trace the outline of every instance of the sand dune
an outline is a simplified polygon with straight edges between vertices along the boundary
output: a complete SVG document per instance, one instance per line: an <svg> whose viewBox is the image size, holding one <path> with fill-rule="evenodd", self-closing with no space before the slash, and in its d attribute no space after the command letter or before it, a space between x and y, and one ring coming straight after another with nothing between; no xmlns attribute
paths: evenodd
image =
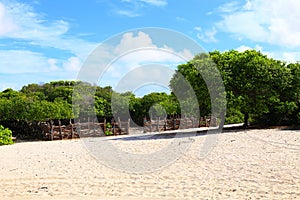
<svg viewBox="0 0 300 200"><path fill-rule="evenodd" d="M264 130L256 130L229 132L218 135L216 146L203 158L199 158L199 151L206 141L207 135L186 137L190 143L187 149L183 149L179 158L167 164L163 163L161 167L150 172L138 172L122 170L122 166L117 169L104 161L100 163L94 154L90 153L86 147L87 143L82 140L74 140L43 142L29 142L0 147L0 197L12 199L134 199L300 199L300 131L266 129ZM168 145L176 143L174 139L166 137L144 137L129 139L124 138L109 140L110 144L127 155L134 154L139 155L152 154L163 149ZM127 160L131 163L141 164L135 160ZM105 154L116 155L106 149Z"/></svg>

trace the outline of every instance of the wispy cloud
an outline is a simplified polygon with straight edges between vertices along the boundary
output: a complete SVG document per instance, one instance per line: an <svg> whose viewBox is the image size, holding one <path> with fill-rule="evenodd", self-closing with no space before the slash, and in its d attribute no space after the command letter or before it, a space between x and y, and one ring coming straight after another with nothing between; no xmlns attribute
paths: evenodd
<svg viewBox="0 0 300 200"><path fill-rule="evenodd" d="M138 5L142 7L143 6L151 5L152 6L162 7L167 5L167 3L168 5L167 0L121 0L121 2L133 4Z"/></svg>
<svg viewBox="0 0 300 200"><path fill-rule="evenodd" d="M220 6L217 10L219 12L227 13L231 13L237 11L240 7L240 2L238 1L232 1L230 2L229 2Z"/></svg>
<svg viewBox="0 0 300 200"><path fill-rule="evenodd" d="M11 33L15 31L18 27L13 21L12 16L8 13L7 12L6 8L0 1L0 37L3 36L9 35Z"/></svg>
<svg viewBox="0 0 300 200"><path fill-rule="evenodd" d="M300 52L299 50L295 51L291 51L285 50L287 51L281 51L271 50L263 47L257 44L255 47L251 47L246 45L242 45L235 49L238 50L236 51L243 52L247 50L256 50L261 52L271 58L272 58L287 62L288 63L292 63L299 62L300 58Z"/></svg>
<svg viewBox="0 0 300 200"><path fill-rule="evenodd" d="M115 12L116 14L128 17L137 17L141 15L141 14L136 11L124 10L115 10Z"/></svg>
<svg viewBox="0 0 300 200"><path fill-rule="evenodd" d="M200 27L199 26L194 28L194 30L198 31L197 32L197 37L202 41L208 43L214 43L218 42L218 41L215 36L217 33L217 31L215 27L211 28L213 29L208 30L204 30Z"/></svg>
<svg viewBox="0 0 300 200"><path fill-rule="evenodd" d="M167 4L167 0L141 0L139 1L150 5L161 7L168 5Z"/></svg>
<svg viewBox="0 0 300 200"><path fill-rule="evenodd" d="M243 52L247 50L252 50L263 51L263 47L262 47L258 45L255 46L255 48L251 48L251 47L244 45L240 45L242 46L239 46L236 50L240 52Z"/></svg>
<svg viewBox="0 0 300 200"><path fill-rule="evenodd" d="M50 68L50 63L48 66L48 58L43 55L43 54L26 50L1 50L0 53L0 73L15 74L23 73L40 72L47 72Z"/></svg>
<svg viewBox="0 0 300 200"><path fill-rule="evenodd" d="M189 23L191 22L187 19L186 18L177 16L175 19L176 19L176 21L184 23Z"/></svg>
<svg viewBox="0 0 300 200"><path fill-rule="evenodd" d="M298 20L300 17L300 1L290 0L283 1L279 0L268 1L262 0L247 0L246 4L241 5L231 2L232 6L225 5L220 9L223 18L217 25L218 29L222 30L222 31L231 33L236 38L241 39L248 39L257 42L267 43L284 47L300 47L300 21Z"/></svg>
<svg viewBox="0 0 300 200"><path fill-rule="evenodd" d="M56 48L62 50L68 51L82 58L88 55L95 46L95 44L85 41L79 38L68 36L67 34L70 28L69 23L63 20L51 21L46 20L43 16L35 11L32 6L14 1L5 1L5 3L0 3L0 39L10 38L15 39L26 41L27 45L34 45L38 46Z"/></svg>
<svg viewBox="0 0 300 200"><path fill-rule="evenodd" d="M47 20L43 14L36 12L31 5L13 0L9 1L4 0L0 2L0 40L3 45L0 48L0 78L1 76L0 84L2 87L11 87L18 90L26 81L37 82L41 80L48 81L52 79L56 79L60 77L64 79L75 79L83 61L98 44L90 42L84 40L79 37L69 35L70 25L67 21L61 20L51 21ZM51 55L39 52L39 48L48 49L53 49L57 52L63 52L64 55ZM2 77L10 77L14 80L12 81ZM14 42L13 46L11 41Z"/></svg>
<svg viewBox="0 0 300 200"><path fill-rule="evenodd" d="M114 8L113 12L116 14L128 17L137 17L143 15L143 9L144 9L151 6L158 7L163 7L167 5L168 4L167 0L120 0L121 5L122 3L122 8L119 7L121 6L116 5L117 8Z"/></svg>

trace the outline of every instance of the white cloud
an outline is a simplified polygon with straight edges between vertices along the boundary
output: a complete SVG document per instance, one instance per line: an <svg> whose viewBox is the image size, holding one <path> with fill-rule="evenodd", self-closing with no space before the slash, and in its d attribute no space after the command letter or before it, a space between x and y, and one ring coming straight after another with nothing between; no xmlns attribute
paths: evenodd
<svg viewBox="0 0 300 200"><path fill-rule="evenodd" d="M236 51L243 52L247 50L255 50L263 52L261 51L263 51L263 47L259 46L261 45L256 45L255 48L252 48L248 46L244 45L241 46L235 49L238 50Z"/></svg>
<svg viewBox="0 0 300 200"><path fill-rule="evenodd" d="M57 65L57 61L58 60L52 58L48 59L48 62L50 66L50 70L53 71L58 71L59 69L59 67Z"/></svg>
<svg viewBox="0 0 300 200"><path fill-rule="evenodd" d="M9 34L10 33L14 31L18 28L16 24L13 21L11 17L7 12L6 8L0 1L0 36L4 36Z"/></svg>
<svg viewBox="0 0 300 200"><path fill-rule="evenodd" d="M119 45L115 48L115 53L119 54L123 52L125 52L132 49L144 47L156 47L152 44L152 40L148 35L143 32L138 32L137 36L134 36L132 32L130 32L124 34Z"/></svg>
<svg viewBox="0 0 300 200"><path fill-rule="evenodd" d="M158 47L158 45L154 44L150 36L150 35L140 31L135 35L131 32L124 34L120 40L119 44L114 48L109 48L112 54L118 56L102 76L100 81L100 85L110 85L114 88L119 82L124 77L129 73L135 72L129 76L132 78L127 82L131 85L137 84L141 82L147 77L147 80L152 79L154 83L158 78L164 77L165 79L169 79L164 73L159 71L160 66L163 71L167 68L174 70L178 64L184 63L188 60L192 59L194 56L189 49L183 49L180 51L176 51L164 44L159 45L163 47ZM136 69L142 67L146 67L149 66L157 66L155 73L152 70L149 74L149 70L140 70L134 71Z"/></svg>
<svg viewBox="0 0 300 200"><path fill-rule="evenodd" d="M17 90L21 89L21 87L29 83L36 83L47 82L57 80L75 80L78 74L78 66L79 66L77 57L72 57L65 61L59 60L52 58L48 58L39 53L36 53L28 51L20 51L13 50L9 51L5 51L5 55L1 50L0 53L0 91L1 91L7 88L11 88Z"/></svg>
<svg viewBox="0 0 300 200"><path fill-rule="evenodd" d="M247 0L246 3L243 8L246 10L250 10L253 9L253 3L251 1Z"/></svg>
<svg viewBox="0 0 300 200"><path fill-rule="evenodd" d="M142 7L142 6L146 5L150 5L160 7L166 6L167 4L167 0L121 0L121 2L122 2L138 5Z"/></svg>
<svg viewBox="0 0 300 200"><path fill-rule="evenodd" d="M231 1L233 2L229 2L225 4L224 4L218 8L219 13L220 12L227 13L231 13L239 9L240 3L241 2L235 1Z"/></svg>
<svg viewBox="0 0 300 200"><path fill-rule="evenodd" d="M81 60L77 57L70 57L63 65L63 67L66 71L77 72L80 70L81 66Z"/></svg>
<svg viewBox="0 0 300 200"><path fill-rule="evenodd" d="M248 39L257 42L263 42L288 47L300 47L300 21L297 19L300 19L300 1L292 0L288 0L284 1L280 0L267 1L263 0L248 0L245 4L240 6L237 10L236 6L231 13L225 12L224 8L222 14L223 20L217 23L217 28L223 31L228 32L233 34L233 36L239 39Z"/></svg>
<svg viewBox="0 0 300 200"><path fill-rule="evenodd" d="M218 41L215 37L215 36L217 33L217 31L215 27L214 27L210 30L203 30L201 27L197 26L199 27L195 27L194 30L195 30L199 33L197 33L197 37L204 42L208 43L212 42L213 43L219 42Z"/></svg>
<svg viewBox="0 0 300 200"><path fill-rule="evenodd" d="M45 47L49 47L67 51L72 53L84 59L97 45L78 38L67 36L70 27L69 23L63 20L49 21L45 19L42 15L36 12L31 6L24 3L20 3L15 1L5 1L5 3L0 3L0 38L5 38L20 39L26 41L28 45L35 45Z"/></svg>
<svg viewBox="0 0 300 200"><path fill-rule="evenodd" d="M116 14L125 16L130 17L136 17L140 16L140 14L134 11L126 10L116 10L115 12Z"/></svg>
<svg viewBox="0 0 300 200"><path fill-rule="evenodd" d="M1 5L6 12L4 14L10 17L10 21L18 27L18 29L11 33L4 35L7 37L32 40L30 39L39 40L43 40L48 37L56 37L66 33L69 28L69 24L62 20L55 21L50 23L46 20L39 14L35 12L33 8L29 5L23 3L19 3L14 1L6 1L6 3Z"/></svg>
<svg viewBox="0 0 300 200"><path fill-rule="evenodd" d="M239 47L235 49L239 52L243 52L247 50L251 50L254 49L250 47L245 45L241 45L243 46L239 46Z"/></svg>
<svg viewBox="0 0 300 200"><path fill-rule="evenodd" d="M162 6L166 6L167 5L167 1L165 0L139 0L142 2L146 3L150 5L161 7Z"/></svg>
<svg viewBox="0 0 300 200"><path fill-rule="evenodd" d="M182 23L190 22L190 21L183 17L176 16L178 17L174 18L179 22L184 22Z"/></svg>
<svg viewBox="0 0 300 200"><path fill-rule="evenodd" d="M143 12L142 12L144 8L151 6L159 7L163 7L167 5L168 4L167 0L121 0L122 6L116 5L114 6L118 8L116 10L116 8L112 11L116 14L129 17L136 17L141 16Z"/></svg>
<svg viewBox="0 0 300 200"><path fill-rule="evenodd" d="M137 67L129 71L123 77L122 75L122 79L118 80L119 81L115 88L115 90L119 92L132 91L136 91L140 88L144 87L145 86L152 86L157 85L164 86L164 88L168 88L169 82L169 81L172 77L175 71L167 67L159 65L151 65L147 66L143 66Z"/></svg>
<svg viewBox="0 0 300 200"><path fill-rule="evenodd" d="M0 50L0 86L11 87L19 90L21 86L30 82L42 82L61 79L75 79L81 63L91 52L95 48L97 44L86 41L80 38L69 35L70 24L63 20L50 21L46 19L44 15L36 12L31 5L14 0L10 1L0 1L0 40L6 50ZM54 49L63 52L61 56L56 57L33 51L37 46ZM22 43L22 50L18 50L18 45L13 45L6 43L6 39L12 39L17 44ZM70 57L65 58L66 54Z"/></svg>
<svg viewBox="0 0 300 200"><path fill-rule="evenodd" d="M289 52L273 51L268 52L264 51L263 53L270 57L280 60L290 63L295 63L300 61L300 51Z"/></svg>
<svg viewBox="0 0 300 200"><path fill-rule="evenodd" d="M48 62L48 58L44 56L40 53L28 51L18 50L1 50L0 53L0 73L8 73L15 74L24 73L45 72L50 71L51 66L50 68L51 62ZM54 64L53 61L52 64Z"/></svg>
<svg viewBox="0 0 300 200"><path fill-rule="evenodd" d="M74 72L74 74L78 72L81 66L81 60L77 57L71 57L66 61L60 60L53 58L48 58L42 54L37 52L28 51L20 50L0 50L0 74L16 74L29 73L60 72Z"/></svg>
<svg viewBox="0 0 300 200"><path fill-rule="evenodd" d="M239 47L235 49L240 52L243 52L247 50L255 50L259 51L265 55L266 55L270 58L272 58L290 63L294 63L298 61L300 61L300 51L287 51L283 52L281 51L267 50L263 49L263 47L259 45L257 45L253 48L245 45L242 45L240 46Z"/></svg>
<svg viewBox="0 0 300 200"><path fill-rule="evenodd" d="M146 64L161 63L162 65L166 63L175 63L177 64L181 62L185 62L185 60L177 55L179 54L175 52L165 51L164 49L154 48L149 48L147 49L142 49L130 52L119 59L121 60L119 61L127 65L141 65Z"/></svg>
<svg viewBox="0 0 300 200"><path fill-rule="evenodd" d="M155 62L164 61L170 60L174 59L175 54L178 58L181 57L187 60L191 60L194 56L189 49L181 49L183 50L177 52L173 49L164 44L159 47L153 43L151 37L147 34L141 31L138 32L136 36L131 32L125 33L120 41L120 42L114 49L114 54L118 54L120 55L124 53L128 53L128 51L134 51L134 57L131 59L139 62L142 61L151 61ZM177 62L178 59L175 59L174 62Z"/></svg>
<svg viewBox="0 0 300 200"><path fill-rule="evenodd" d="M183 51L179 52L180 57L181 56L188 61L193 59L195 56L196 55L193 55L189 49L184 49Z"/></svg>

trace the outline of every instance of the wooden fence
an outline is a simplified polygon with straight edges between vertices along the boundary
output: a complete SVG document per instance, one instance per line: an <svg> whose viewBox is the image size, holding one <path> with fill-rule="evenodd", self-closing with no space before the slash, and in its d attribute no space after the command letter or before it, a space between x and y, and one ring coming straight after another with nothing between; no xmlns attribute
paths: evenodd
<svg viewBox="0 0 300 200"><path fill-rule="evenodd" d="M130 118L126 121L121 121L119 118L116 122L113 118L110 122L106 122L106 118L101 124L97 121L90 121L89 118L87 122L80 122L72 123L70 119L69 125L62 125L60 120L58 121L58 125L54 125L53 122L46 122L41 124L44 134L44 138L48 140L65 139L69 139L83 137L96 137L105 136L130 134ZM149 132L156 132L172 130L184 129L204 127L217 126L217 122L216 118L204 117L199 119L193 118L186 118L182 118L162 119L158 118L148 121L144 117L144 124L143 129L144 133Z"/></svg>
<svg viewBox="0 0 300 200"><path fill-rule="evenodd" d="M58 124L59 125L54 125L53 122L43 123L43 128L46 141L47 140L65 139L69 139L83 137L94 137L105 136L116 135L129 134L130 126L130 120L126 121L127 122L120 121L120 119L116 120L118 121L113 120L109 123L105 120L101 123L94 121L81 122L79 121L76 123L71 123L71 119L69 124L67 125L61 125L61 121L59 119Z"/></svg>
<svg viewBox="0 0 300 200"><path fill-rule="evenodd" d="M201 117L200 119L192 118L188 118L186 117L182 118L162 119L158 117L158 118L147 121L145 117L144 120L144 132L156 132L172 130L185 129L196 128L213 126L217 126L217 120L216 118L206 117Z"/></svg>

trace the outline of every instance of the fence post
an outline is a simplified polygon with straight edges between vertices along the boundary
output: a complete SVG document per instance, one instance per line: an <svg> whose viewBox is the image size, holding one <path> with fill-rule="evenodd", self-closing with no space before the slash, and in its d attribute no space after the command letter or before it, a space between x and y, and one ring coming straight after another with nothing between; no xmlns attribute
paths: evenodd
<svg viewBox="0 0 300 200"><path fill-rule="evenodd" d="M58 120L59 126L59 134L61 140L62 138L62 131L61 122L62 121Z"/></svg>
<svg viewBox="0 0 300 200"><path fill-rule="evenodd" d="M115 130L115 121L113 117L111 121L113 132L113 134L116 135Z"/></svg>
<svg viewBox="0 0 300 200"><path fill-rule="evenodd" d="M176 130L176 121L174 116L173 121L173 130Z"/></svg>
<svg viewBox="0 0 300 200"><path fill-rule="evenodd" d="M54 132L53 122L51 119L50 124L50 139L52 142L53 138L53 133L54 135L53 131Z"/></svg>
<svg viewBox="0 0 300 200"><path fill-rule="evenodd" d="M122 132L122 129L120 117L118 117L118 124L117 124L119 128L119 134L123 133Z"/></svg>
<svg viewBox="0 0 300 200"><path fill-rule="evenodd" d="M71 130L71 138L72 140L74 136L73 125L71 119L70 118L69 124L70 122Z"/></svg>
<svg viewBox="0 0 300 200"><path fill-rule="evenodd" d="M97 120L93 119L93 124L92 122L93 128L93 133L96 134L96 130L97 128L96 124Z"/></svg>
<svg viewBox="0 0 300 200"><path fill-rule="evenodd" d="M152 118L150 118L149 127L150 125L150 132L152 132Z"/></svg>
<svg viewBox="0 0 300 200"><path fill-rule="evenodd" d="M147 121L145 116L143 119L143 120L144 133L148 132L146 130L146 125Z"/></svg>
<svg viewBox="0 0 300 200"><path fill-rule="evenodd" d="M130 132L130 119L129 117L127 124L127 133L129 136Z"/></svg>
<svg viewBox="0 0 300 200"><path fill-rule="evenodd" d="M210 115L207 119L206 117L206 127L210 127L211 116L210 118Z"/></svg>
<svg viewBox="0 0 300 200"><path fill-rule="evenodd" d="M105 136L106 134L106 118L104 118L103 132Z"/></svg>
<svg viewBox="0 0 300 200"><path fill-rule="evenodd" d="M81 128L80 119L78 119L78 135L81 136Z"/></svg>

